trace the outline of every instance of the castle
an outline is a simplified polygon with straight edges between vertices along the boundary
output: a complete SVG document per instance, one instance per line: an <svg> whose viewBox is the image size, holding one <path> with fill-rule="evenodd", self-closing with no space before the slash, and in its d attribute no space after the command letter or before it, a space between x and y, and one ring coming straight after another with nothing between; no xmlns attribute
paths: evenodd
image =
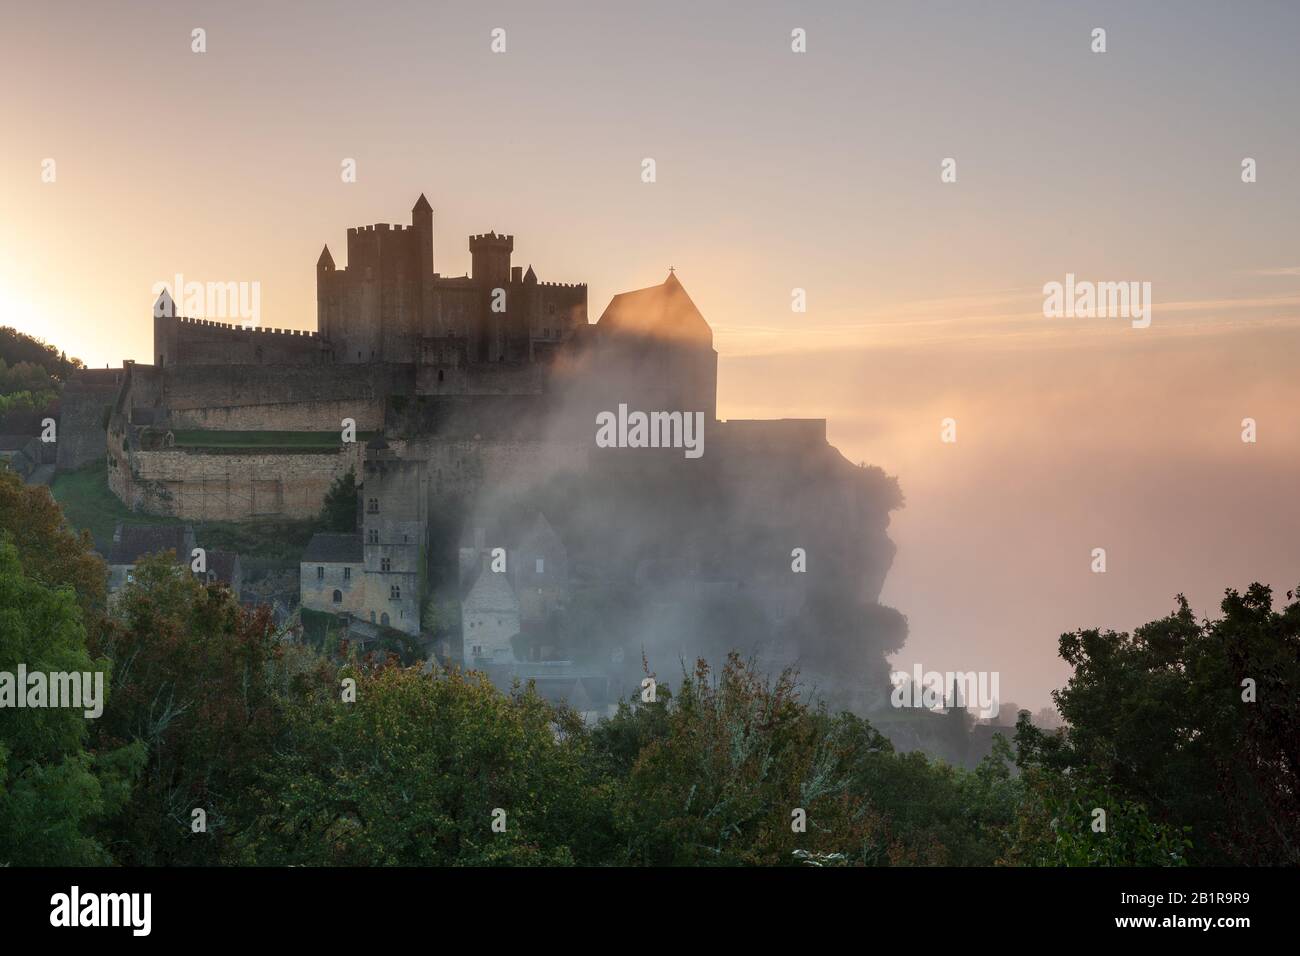
<svg viewBox="0 0 1300 956"><path fill-rule="evenodd" d="M317 330L313 333L276 329L242 330L232 325L174 317L172 300L165 292L155 313L154 337L156 365L214 365L414 364L461 368L494 363L516 365L545 361L557 347L587 325L587 292L585 284L540 283L533 269L510 265L515 237L493 233L468 237L473 271L466 277L444 277L433 270L433 210L423 194L412 209L410 226L383 223L347 229L347 268L337 268L327 244L317 262Z"/></svg>
<svg viewBox="0 0 1300 956"><path fill-rule="evenodd" d="M513 265L514 237L493 232L469 237L471 275L447 278L434 270L433 209L422 194L408 226L372 225L347 230L347 267L338 268L327 245L318 260L316 331L250 328L178 316L166 291L155 305L153 363L125 362L105 420L104 453L111 491L133 510L194 520L244 521L315 517L332 482L351 470L361 486L356 539L322 541L302 559L303 601L420 637L423 607L440 589L467 599L476 587L487 608L502 603L481 580L481 557L509 540L468 542L473 535L506 535L503 513L520 508L563 542L573 577L668 589L675 608L684 600L714 601L743 592L776 625L796 619L813 585L790 569L791 548L814 548L822 560L816 585L874 602L893 554L884 532L892 502L882 473L853 466L826 442L826 420L719 421L716 414L717 356L710 327L672 271L658 286L616 295L595 324L587 320L587 285L540 283L533 268ZM597 447L596 421L622 407L702 418L702 455L697 458L651 446ZM540 610L514 598L524 622L564 611L565 588L559 588ZM74 446L83 461L95 453L95 442L83 435ZM640 512L646 502L666 503L664 518ZM499 639L482 643L484 657L505 653ZM107 382L86 389L87 401L102 400ZM74 407L78 422L94 417ZM477 656L458 646L452 656Z"/></svg>
<svg viewBox="0 0 1300 956"><path fill-rule="evenodd" d="M511 265L514 237L492 233L469 237L473 274L449 279L433 271L433 212L423 194L413 209L411 226L377 225L348 229L349 266L337 269L327 246L317 264L317 331L253 328L180 316L165 289L154 308L154 365L129 362L108 423L109 486L132 509L200 520L247 520L274 515L298 519L316 514L330 482L348 470L363 471L363 443L341 444L331 438L350 420L359 432L396 437L395 457L426 462L434 495L472 495L487 473L525 473L540 462L571 462L589 451L595 411L623 400L634 406L703 413L712 430L715 424L717 359L711 331L674 274L663 285L616 296L597 324L587 323L586 285L539 283L534 270ZM268 433L266 442L242 445L223 436L251 432ZM786 423L784 427L824 437L824 422ZM283 444L272 435L320 436L320 443Z"/></svg>

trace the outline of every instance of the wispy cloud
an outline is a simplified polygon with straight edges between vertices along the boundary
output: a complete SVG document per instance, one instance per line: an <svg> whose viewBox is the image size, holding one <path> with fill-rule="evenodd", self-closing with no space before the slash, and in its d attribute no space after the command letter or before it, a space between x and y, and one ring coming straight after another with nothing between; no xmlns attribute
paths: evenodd
<svg viewBox="0 0 1300 956"><path fill-rule="evenodd" d="M1020 288L942 299L917 300L854 313L853 317L811 325L714 325L720 353L727 358L849 350L934 347L1053 348L1114 344L1116 334L1144 334L1129 328L1126 321L1044 319L1041 290L1036 288ZM1300 293L1276 295L1161 301L1157 292L1153 309L1158 335L1213 335L1300 325Z"/></svg>
<svg viewBox="0 0 1300 956"><path fill-rule="evenodd" d="M1276 277L1300 277L1300 266L1269 268L1249 270L1245 270L1244 274L1259 276Z"/></svg>

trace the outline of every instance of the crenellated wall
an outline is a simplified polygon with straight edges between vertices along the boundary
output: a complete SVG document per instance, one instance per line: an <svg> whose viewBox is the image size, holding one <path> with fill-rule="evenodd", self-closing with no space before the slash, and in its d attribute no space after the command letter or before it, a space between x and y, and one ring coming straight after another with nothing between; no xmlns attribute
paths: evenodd
<svg viewBox="0 0 1300 956"><path fill-rule="evenodd" d="M160 367L203 365L315 365L329 363L330 349L315 331L255 327L249 328L208 320L156 315L154 319L154 363Z"/></svg>

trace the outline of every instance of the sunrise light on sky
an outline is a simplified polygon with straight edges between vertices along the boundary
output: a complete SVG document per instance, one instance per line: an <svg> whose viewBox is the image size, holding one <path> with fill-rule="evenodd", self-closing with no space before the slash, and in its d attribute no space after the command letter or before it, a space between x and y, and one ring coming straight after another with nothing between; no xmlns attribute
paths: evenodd
<svg viewBox="0 0 1300 956"><path fill-rule="evenodd" d="M98 367L150 359L154 284L173 280L259 282L263 326L316 328L316 259L326 242L343 267L348 226L406 222L421 191L434 206L436 271L458 276L470 268L466 236L494 229L515 235L514 261L552 282L587 282L593 322L614 294L659 283L672 266L714 331L719 358L719 417L827 417L829 438L847 457L897 474L908 503L890 525L899 552L880 599L908 616L911 635L895 665L1001 670L1003 698L1037 709L1066 675L1055 640L1077 626L1129 628L1168 612L1180 591L1202 612L1214 611L1224 589L1260 580L1283 592L1300 582L1300 421L1300 127L1295 123L1300 5L1261 2L1237 20L1219 3L909 3L905 4L681 3L165 3L77 7L57 1L9 11L1 44L0 319ZM1093 280L1150 282L1154 306L1149 329L1118 319L1044 318L1043 286L1069 274ZM508 28L509 55L490 53L489 31ZM790 56L790 29L807 29L808 55ZM194 56L187 39L196 25L206 29L208 52ZM1108 574L1089 572L1094 547L1107 548ZM1108 52L1092 54L1089 33L1106 27ZM940 443L942 419L956 419L959 441ZM1258 421L1258 443L1240 441L1245 417ZM656 159L657 182L640 181L643 158ZM956 159L956 182L940 182L941 161ZM794 288L806 290L807 312L791 311ZM1246 157L1257 161L1257 182L1241 180ZM357 182L340 179L345 159L357 161Z"/></svg>

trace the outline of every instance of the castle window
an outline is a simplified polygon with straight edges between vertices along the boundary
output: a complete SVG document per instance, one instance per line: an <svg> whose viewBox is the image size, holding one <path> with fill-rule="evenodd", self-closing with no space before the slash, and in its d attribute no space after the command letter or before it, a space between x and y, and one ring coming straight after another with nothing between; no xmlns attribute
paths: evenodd
<svg viewBox="0 0 1300 956"><path fill-rule="evenodd" d="M444 381L444 370L439 370L437 379L440 384Z"/></svg>
<svg viewBox="0 0 1300 956"><path fill-rule="evenodd" d="M324 566L318 566L316 570L317 570L317 575L316 573L317 580L323 580L324 576Z"/></svg>
<svg viewBox="0 0 1300 956"><path fill-rule="evenodd" d="M390 620L388 613L384 612L381 616L381 624L384 626L389 626Z"/></svg>
<svg viewBox="0 0 1300 956"><path fill-rule="evenodd" d="M381 559L381 572L387 572L391 571L391 558L385 557Z"/></svg>
<svg viewBox="0 0 1300 956"><path fill-rule="evenodd" d="M395 584L390 586L390 600L396 601L401 599L400 585Z"/></svg>
<svg viewBox="0 0 1300 956"><path fill-rule="evenodd" d="M340 590L336 589L333 592L333 603L338 604L342 603L342 594Z"/></svg>
<svg viewBox="0 0 1300 956"><path fill-rule="evenodd" d="M373 544L379 544L379 538L378 529L372 528L368 530L368 543Z"/></svg>
<svg viewBox="0 0 1300 956"><path fill-rule="evenodd" d="M535 573L539 575L544 574L544 558L540 557L536 559L535 566Z"/></svg>
<svg viewBox="0 0 1300 956"><path fill-rule="evenodd" d="M369 498L367 505L367 513L374 514L379 513L379 502L378 498Z"/></svg>
<svg viewBox="0 0 1300 956"><path fill-rule="evenodd" d="M351 568L346 566L343 570L343 576L345 581L350 581L351 577Z"/></svg>
<svg viewBox="0 0 1300 956"><path fill-rule="evenodd" d="M555 307L554 303L551 303L548 308L548 315L554 315L556 311L556 307Z"/></svg>

